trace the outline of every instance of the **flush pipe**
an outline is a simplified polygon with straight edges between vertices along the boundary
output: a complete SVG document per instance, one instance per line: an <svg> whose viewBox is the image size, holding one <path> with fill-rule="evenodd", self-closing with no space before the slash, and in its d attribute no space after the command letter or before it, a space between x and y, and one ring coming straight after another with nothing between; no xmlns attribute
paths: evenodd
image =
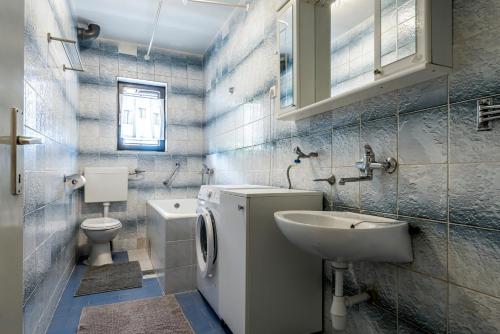
<svg viewBox="0 0 500 334"><path fill-rule="evenodd" d="M347 308L362 302L368 301L371 297L366 291L353 296L344 296L344 291L343 287L344 281L344 274L348 267L346 263L336 262L332 265L335 271L335 290L330 311L331 315L332 323L333 328L338 331L345 330L347 325L347 314L348 310Z"/></svg>
<svg viewBox="0 0 500 334"><path fill-rule="evenodd" d="M109 212L110 204L109 202L105 202L104 204L103 202L103 217L106 218L109 216Z"/></svg>

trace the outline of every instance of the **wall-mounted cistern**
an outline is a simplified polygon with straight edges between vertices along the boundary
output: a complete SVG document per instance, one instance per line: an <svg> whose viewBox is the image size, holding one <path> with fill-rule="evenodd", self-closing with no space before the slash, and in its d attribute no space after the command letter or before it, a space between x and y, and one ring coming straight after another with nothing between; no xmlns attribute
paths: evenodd
<svg viewBox="0 0 500 334"><path fill-rule="evenodd" d="M364 147L365 153L362 160L355 163L355 167L365 174L358 177L341 178L339 181L339 185L344 185L349 182L366 181L371 181L373 178L373 169L381 169L385 171L390 174L394 173L396 171L398 164L396 159L391 157L387 158L385 162L377 162L373 150L370 145L366 144Z"/></svg>

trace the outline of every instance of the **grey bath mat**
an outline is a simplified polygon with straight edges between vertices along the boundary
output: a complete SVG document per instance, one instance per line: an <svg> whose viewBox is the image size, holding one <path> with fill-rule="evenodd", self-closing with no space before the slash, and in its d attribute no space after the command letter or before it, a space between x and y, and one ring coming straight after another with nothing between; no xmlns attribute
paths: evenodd
<svg viewBox="0 0 500 334"><path fill-rule="evenodd" d="M139 262L133 261L134 262L120 263L116 263L95 267L89 267L85 273L81 281L75 296L80 296L118 290L128 289L142 287L142 274Z"/></svg>
<svg viewBox="0 0 500 334"><path fill-rule="evenodd" d="M132 301L93 307L87 307L82 310L77 334L192 334L193 332L180 307L176 299L173 295L156 298Z"/></svg>

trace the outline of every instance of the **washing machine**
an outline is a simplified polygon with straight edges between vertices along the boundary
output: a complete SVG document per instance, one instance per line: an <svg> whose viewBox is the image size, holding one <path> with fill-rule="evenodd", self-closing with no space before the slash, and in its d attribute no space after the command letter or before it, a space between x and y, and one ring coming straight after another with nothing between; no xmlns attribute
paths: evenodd
<svg viewBox="0 0 500 334"><path fill-rule="evenodd" d="M234 334L300 334L321 332L322 328L322 259L306 252L292 244L281 232L274 220L275 211L294 210L323 210L323 196L322 192L282 189L273 189L226 189L221 192L220 198L219 213L223 218L218 226L219 230L219 251L225 255L219 259L218 265L219 303L219 315Z"/></svg>
<svg viewBox="0 0 500 334"><path fill-rule="evenodd" d="M200 190L198 196L196 231L195 230L196 241L197 275L197 288L219 317L220 301L219 294L220 278L218 274L219 267L218 263L226 254L221 253L218 245L220 241L219 235L222 218L219 210L221 190L252 189L260 189L273 188L268 186L250 185L203 185Z"/></svg>

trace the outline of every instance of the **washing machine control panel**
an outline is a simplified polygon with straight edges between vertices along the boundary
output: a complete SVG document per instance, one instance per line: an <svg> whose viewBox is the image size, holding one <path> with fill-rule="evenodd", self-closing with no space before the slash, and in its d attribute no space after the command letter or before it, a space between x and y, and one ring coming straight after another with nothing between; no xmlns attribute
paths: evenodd
<svg viewBox="0 0 500 334"><path fill-rule="evenodd" d="M220 190L212 187L202 187L198 195L198 200L201 200L214 203L219 203L220 201Z"/></svg>

